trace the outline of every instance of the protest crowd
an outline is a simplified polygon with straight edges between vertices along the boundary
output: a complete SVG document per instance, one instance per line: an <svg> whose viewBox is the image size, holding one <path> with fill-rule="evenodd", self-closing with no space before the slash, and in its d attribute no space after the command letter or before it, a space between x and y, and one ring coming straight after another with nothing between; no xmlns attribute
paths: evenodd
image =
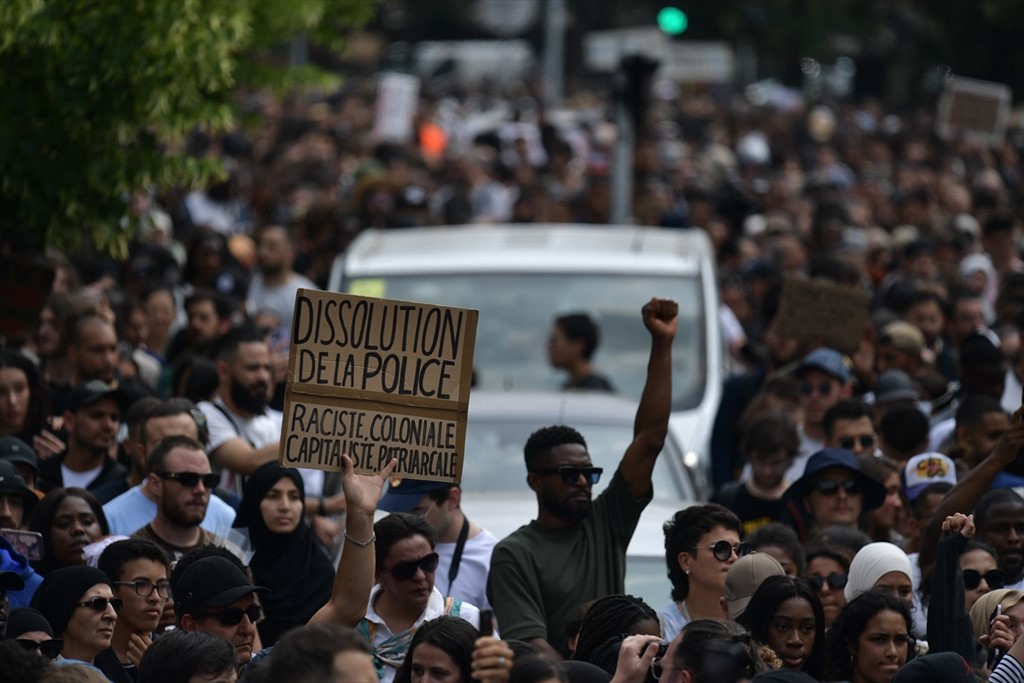
<svg viewBox="0 0 1024 683"><path fill-rule="evenodd" d="M462 224L607 223L614 132L606 100L591 94L576 95L556 117L526 95L504 99L478 94L422 100L409 143L375 139L372 83L355 78L332 96L249 97L239 102L260 124L221 136L193 135L191 152L224 161L229 176L209 188L132 197L123 224L133 241L127 261L92 252L43 255L56 274L30 333L0 348L0 636L0 678L7 681L270 682L570 682L894 681L1024 681L1024 408L1024 387L1021 130L994 146L935 135L933 110L888 111L881 102L762 101L659 86L635 148L633 217L654 230L705 230L715 248L728 370L709 448L712 489L665 521L665 605L625 595L625 553L640 515L659 483L652 473L668 431L676 302L653 298L635 310L650 336L650 356L631 441L614 472L594 468L584 438L570 425L540 425L523 446L525 484L537 495L537 517L500 540L461 513L459 484L391 477L394 461L373 475L355 473L348 454L337 472L278 465L288 348L296 290L325 288L333 260L362 230ZM863 335L845 345L821 329L787 330L778 324L788 281L818 282L863 300ZM576 390L608 390L588 368ZM590 491L603 475L610 484L596 497Z"/></svg>

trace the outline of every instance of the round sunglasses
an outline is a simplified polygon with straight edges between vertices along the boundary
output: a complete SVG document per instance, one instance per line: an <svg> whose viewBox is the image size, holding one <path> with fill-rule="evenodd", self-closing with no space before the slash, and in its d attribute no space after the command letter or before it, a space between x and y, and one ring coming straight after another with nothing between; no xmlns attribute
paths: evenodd
<svg viewBox="0 0 1024 683"><path fill-rule="evenodd" d="M692 549L695 554L701 548L710 549L715 559L723 562L728 561L734 552L737 557L743 557L751 553L753 549L749 543L744 542L734 545L725 540L721 540L716 543L704 546L696 546Z"/></svg>
<svg viewBox="0 0 1024 683"><path fill-rule="evenodd" d="M825 577L817 575L807 577L807 583L818 593L826 583L831 590L839 590L845 587L848 581L848 576L846 573L834 572Z"/></svg>

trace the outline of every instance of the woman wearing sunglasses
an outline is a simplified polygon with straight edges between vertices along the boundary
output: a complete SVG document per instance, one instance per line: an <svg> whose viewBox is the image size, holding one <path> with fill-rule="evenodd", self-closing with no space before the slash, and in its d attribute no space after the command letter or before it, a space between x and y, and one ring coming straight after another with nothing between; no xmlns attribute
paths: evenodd
<svg viewBox="0 0 1024 683"><path fill-rule="evenodd" d="M929 647L935 651L951 651L959 653L969 662L976 663L977 652L976 637L984 634L975 634L970 622L970 610L986 595L1003 587L1005 583L1004 575L997 567L995 551L986 544L973 540L975 530L973 518L959 513L946 518L942 526L943 534L939 541L935 563L929 579L922 588L928 609L927 628Z"/></svg>
<svg viewBox="0 0 1024 683"><path fill-rule="evenodd" d="M245 483L243 499L233 526L246 528L255 553L249 564L255 584L269 588L270 593L260 598L267 617L257 626L264 647L272 646L285 631L305 624L331 597L334 567L306 521L303 481L297 470L269 462L256 469Z"/></svg>
<svg viewBox="0 0 1024 683"><path fill-rule="evenodd" d="M391 683L404 660L417 629L425 622L443 615L460 617L479 629L480 613L477 607L453 598L446 598L433 586L439 556L434 551L434 533L422 517L406 513L393 513L374 524L375 548L375 578L377 583L371 593L366 615L356 628L370 642L375 665L383 683Z"/></svg>
<svg viewBox="0 0 1024 683"><path fill-rule="evenodd" d="M814 591L822 606L825 629L830 628L834 620L846 603L844 589L848 581L849 563L847 556L835 549L824 545L814 545L806 549L807 567L803 578Z"/></svg>
<svg viewBox="0 0 1024 683"><path fill-rule="evenodd" d="M63 640L54 638L52 627L43 614L34 608L24 607L15 609L10 612L7 626L6 639L15 641L24 649L36 652L45 659L55 659L61 652L63 645Z"/></svg>
<svg viewBox="0 0 1024 683"><path fill-rule="evenodd" d="M726 574L730 566L741 556L749 553L749 545L740 543L740 521L734 513L725 507L713 503L687 508L678 512L664 525L666 556L669 578L672 584L672 601L659 612L663 638L672 640L686 624L696 619L709 618L727 618L721 600L724 596Z"/></svg>
<svg viewBox="0 0 1024 683"><path fill-rule="evenodd" d="M120 602L114 595L110 580L101 570L86 566L63 567L50 573L41 584L33 597L32 606L40 611L53 628L53 632L64 641L61 659L81 661L98 667L111 681L129 683L130 679L110 648Z"/></svg>
<svg viewBox="0 0 1024 683"><path fill-rule="evenodd" d="M82 488L71 487L53 489L35 506L29 521L29 529L43 535L43 558L34 565L40 573L46 575L58 568L85 564L84 547L109 535L109 528L102 507L93 494Z"/></svg>

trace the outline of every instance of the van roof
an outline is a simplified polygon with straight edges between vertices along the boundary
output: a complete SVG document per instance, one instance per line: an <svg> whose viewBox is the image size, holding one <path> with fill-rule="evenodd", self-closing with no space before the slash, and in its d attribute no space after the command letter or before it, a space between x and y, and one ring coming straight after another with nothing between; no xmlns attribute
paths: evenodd
<svg viewBox="0 0 1024 683"><path fill-rule="evenodd" d="M649 274L696 275L703 259L705 268L712 267L710 241L703 231L627 226L541 224L537 225L475 225L363 231L343 256L347 278L374 275L435 272L589 272L628 273L641 271Z"/></svg>

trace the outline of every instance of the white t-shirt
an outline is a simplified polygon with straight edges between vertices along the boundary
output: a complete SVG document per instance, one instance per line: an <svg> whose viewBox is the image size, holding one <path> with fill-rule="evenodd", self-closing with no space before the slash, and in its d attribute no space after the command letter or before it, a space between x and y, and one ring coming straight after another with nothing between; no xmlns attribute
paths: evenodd
<svg viewBox="0 0 1024 683"><path fill-rule="evenodd" d="M475 536L467 539L454 583L450 587L447 579L457 543L436 543L435 550L439 556L439 563L435 575L435 584L444 596L455 597L484 609L491 608L486 596L487 582L492 551L498 539L484 529Z"/></svg>
<svg viewBox="0 0 1024 683"><path fill-rule="evenodd" d="M257 272L253 277L250 284L247 297L246 308L249 315L253 316L260 312L267 311L274 313L281 320L280 327L285 330L291 331L296 292L299 288L314 289L319 289L313 282L303 275L294 272L284 284L272 286L266 285L261 274Z"/></svg>
<svg viewBox="0 0 1024 683"><path fill-rule="evenodd" d="M217 406L208 401L199 402L198 407L206 416L209 434L209 445L206 453L211 454L222 445L233 438L239 437L251 444L255 449L280 441L283 422L283 413L267 408L264 414L246 418L233 413L218 397L214 400ZM324 481L324 472L320 470L299 469L307 496L318 497L323 495ZM222 474L222 488L241 493L239 477L225 470ZM223 413L221 409L227 412L230 418Z"/></svg>
<svg viewBox="0 0 1024 683"><path fill-rule="evenodd" d="M62 464L61 467L62 480L64 488L71 487L88 488L88 485L92 483L99 475L103 468L103 462L98 466L87 471L78 472L68 469L66 465Z"/></svg>

